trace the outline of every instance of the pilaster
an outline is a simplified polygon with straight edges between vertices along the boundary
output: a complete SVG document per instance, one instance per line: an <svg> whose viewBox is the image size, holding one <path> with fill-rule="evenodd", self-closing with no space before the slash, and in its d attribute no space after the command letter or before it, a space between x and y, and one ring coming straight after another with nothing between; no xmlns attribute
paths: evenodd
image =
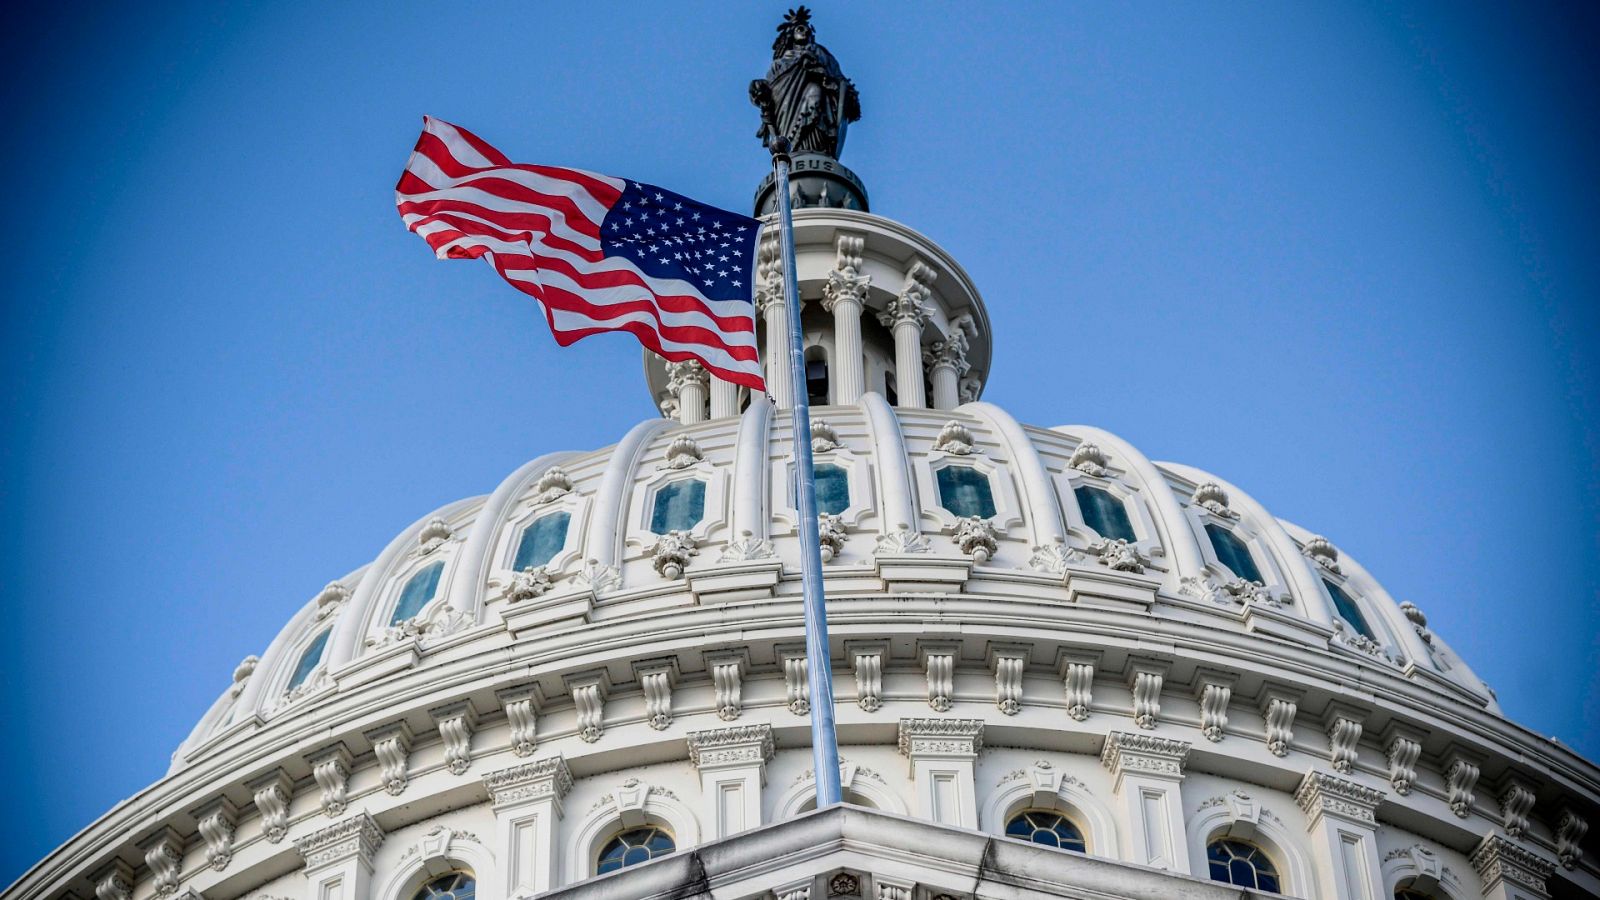
<svg viewBox="0 0 1600 900"><path fill-rule="evenodd" d="M1545 883L1555 868L1555 863L1497 834L1488 834L1472 852L1469 860L1484 882L1483 897L1492 900L1549 900L1550 895Z"/></svg>
<svg viewBox="0 0 1600 900"><path fill-rule="evenodd" d="M706 821L711 829L707 839L715 840L761 825L761 803L766 765L775 753L771 726L763 723L692 732L688 737L689 758L700 774Z"/></svg>
<svg viewBox="0 0 1600 900"><path fill-rule="evenodd" d="M1114 792L1121 798L1127 831L1131 836L1128 859L1135 863L1182 873L1191 872L1184 824L1181 785L1185 772L1185 764L1191 745L1187 742L1137 733L1113 732L1107 735L1100 760L1114 777Z"/></svg>
<svg viewBox="0 0 1600 900"><path fill-rule="evenodd" d="M544 892L558 886L559 844L556 827L563 815L562 802L572 784L572 777L562 756L558 755L486 773L482 780L489 793L496 821L496 844L501 862L502 897L513 897Z"/></svg>
<svg viewBox="0 0 1600 900"><path fill-rule="evenodd" d="M368 900L371 890L372 858L384 839L385 834L368 813L360 812L350 818L322 829L295 841L295 845L303 860L306 879L306 900Z"/></svg>
<svg viewBox="0 0 1600 900"><path fill-rule="evenodd" d="M860 274L864 237L841 232L836 239L837 263L824 286L822 302L824 307L833 314L835 351L830 372L834 405L852 405L857 403L864 392L864 361L860 322L871 278Z"/></svg>
<svg viewBox="0 0 1600 900"><path fill-rule="evenodd" d="M1386 900L1376 838L1376 810L1386 797L1386 793L1336 776L1309 770L1294 793L1296 801L1306 815L1317 863L1315 867L1324 896L1341 900Z"/></svg>
<svg viewBox="0 0 1600 900"><path fill-rule="evenodd" d="M917 408L926 407L922 362L921 332L929 317L927 302L931 296L931 286L938 274L922 260L914 260L907 273L901 292L878 316L880 322L890 329L894 337L896 361L896 386L899 406Z"/></svg>
<svg viewBox="0 0 1600 900"><path fill-rule="evenodd" d="M978 827L975 794L974 772L976 756L982 745L984 725L980 719L904 718L899 720L898 749L908 758L917 801L916 814L931 821L969 829Z"/></svg>

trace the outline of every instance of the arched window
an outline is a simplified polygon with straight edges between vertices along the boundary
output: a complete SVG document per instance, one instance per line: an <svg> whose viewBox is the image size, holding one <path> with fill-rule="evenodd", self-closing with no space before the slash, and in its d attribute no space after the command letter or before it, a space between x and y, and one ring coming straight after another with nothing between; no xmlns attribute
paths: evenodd
<svg viewBox="0 0 1600 900"><path fill-rule="evenodd" d="M569 512L557 512L535 519L523 532L516 552L513 568L519 571L527 568L546 565L564 546L571 516Z"/></svg>
<svg viewBox="0 0 1600 900"><path fill-rule="evenodd" d="M596 875L603 874L640 863L672 853L676 848L672 836L662 829L654 826L649 826L623 832L606 843L599 854L596 867Z"/></svg>
<svg viewBox="0 0 1600 900"><path fill-rule="evenodd" d="M413 895L412 900L474 900L476 885L474 875L468 872L454 872L433 879L426 883Z"/></svg>
<svg viewBox="0 0 1600 900"><path fill-rule="evenodd" d="M1043 845L1082 853L1086 852L1086 842L1079 828L1059 812L1044 810L1026 810L1014 816L1007 824L1005 832L1007 836Z"/></svg>
<svg viewBox="0 0 1600 900"><path fill-rule="evenodd" d="M828 363L820 347L812 347L807 353L805 368L806 387L809 402L814 405L827 405L829 401L829 370Z"/></svg>
<svg viewBox="0 0 1600 900"><path fill-rule="evenodd" d="M821 464L814 467L817 506L819 512L835 515L842 514L850 505L848 473L843 467L831 464Z"/></svg>
<svg viewBox="0 0 1600 900"><path fill-rule="evenodd" d="M395 625L415 617L435 597L445 562L441 561L432 564L412 576L403 589L390 620L390 626Z"/></svg>
<svg viewBox="0 0 1600 900"><path fill-rule="evenodd" d="M1341 619L1355 631L1370 640L1376 640L1376 636L1366 621L1355 600L1333 582L1324 578L1323 583L1334 604L1335 609Z"/></svg>
<svg viewBox="0 0 1600 900"><path fill-rule="evenodd" d="M1126 541L1132 543L1137 540L1123 501L1102 488L1085 485L1074 488L1074 493L1086 524L1103 538Z"/></svg>
<svg viewBox="0 0 1600 900"><path fill-rule="evenodd" d="M1395 900L1439 900L1439 895L1421 892L1407 885L1396 886L1394 894Z"/></svg>
<svg viewBox="0 0 1600 900"><path fill-rule="evenodd" d="M1251 888L1273 893L1281 893L1280 880L1274 865L1258 847L1242 841L1220 837L1207 845L1207 856L1211 880L1247 888Z"/></svg>
<svg viewBox="0 0 1600 900"><path fill-rule="evenodd" d="M331 628L320 632L306 647L302 653L286 686L286 690L292 690L302 684L317 667L320 663L325 646L331 632Z"/></svg>
<svg viewBox="0 0 1600 900"><path fill-rule="evenodd" d="M1261 572L1257 566L1247 546L1231 531L1214 523L1206 523L1205 528L1218 561L1237 577L1249 581L1264 582Z"/></svg>
<svg viewBox="0 0 1600 900"><path fill-rule="evenodd" d="M991 518L997 514L989 477L976 469L966 466L947 466L938 470L936 476L941 505L952 514L961 517L977 516L981 518Z"/></svg>
<svg viewBox="0 0 1600 900"><path fill-rule="evenodd" d="M681 480L662 485L655 494L650 524L651 532L664 535L672 531L687 531L700 522L704 514L706 482L702 480Z"/></svg>

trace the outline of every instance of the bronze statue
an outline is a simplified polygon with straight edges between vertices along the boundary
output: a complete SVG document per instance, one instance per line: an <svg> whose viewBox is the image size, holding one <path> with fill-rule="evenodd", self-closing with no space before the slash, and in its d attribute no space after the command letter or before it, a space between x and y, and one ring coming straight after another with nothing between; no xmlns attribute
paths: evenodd
<svg viewBox="0 0 1600 900"><path fill-rule="evenodd" d="M788 151L795 154L814 153L838 159L842 149L848 124L861 118L858 90L844 75L832 54L816 42L808 8L801 6L786 13L773 45L773 61L766 78L753 81L750 86L751 101L761 108L763 123L757 135L770 148L775 138L787 138Z"/></svg>

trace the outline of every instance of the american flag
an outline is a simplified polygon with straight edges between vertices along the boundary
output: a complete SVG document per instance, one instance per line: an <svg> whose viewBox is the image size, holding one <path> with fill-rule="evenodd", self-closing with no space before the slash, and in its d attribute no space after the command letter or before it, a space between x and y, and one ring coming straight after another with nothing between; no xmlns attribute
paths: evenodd
<svg viewBox="0 0 1600 900"><path fill-rule="evenodd" d="M629 331L646 347L672 362L695 358L719 378L764 391L756 343L752 295L760 222L648 184L567 168L514 163L475 134L440 120L425 116L423 131L396 189L398 209L408 228L426 240L440 259L485 258L508 283L539 301L556 341L563 347L593 333Z"/></svg>

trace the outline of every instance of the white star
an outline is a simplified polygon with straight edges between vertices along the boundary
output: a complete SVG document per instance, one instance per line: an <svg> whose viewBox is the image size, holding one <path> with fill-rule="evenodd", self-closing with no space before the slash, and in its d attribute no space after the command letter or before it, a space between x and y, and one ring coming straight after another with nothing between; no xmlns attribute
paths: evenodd
<svg viewBox="0 0 1600 900"><path fill-rule="evenodd" d="M691 218L697 221L701 218L700 213L697 211L692 214Z"/></svg>
<svg viewBox="0 0 1600 900"><path fill-rule="evenodd" d="M657 192L654 196L658 202L664 200L664 194Z"/></svg>
<svg viewBox="0 0 1600 900"><path fill-rule="evenodd" d="M703 279L703 283L709 287L714 284L714 279L708 279Z"/></svg>
<svg viewBox="0 0 1600 900"><path fill-rule="evenodd" d="M685 221L682 217L676 218L676 224L681 225L685 225Z"/></svg>
<svg viewBox="0 0 1600 900"><path fill-rule="evenodd" d="M734 256L742 256L742 252L736 249L731 251Z"/></svg>
<svg viewBox="0 0 1600 900"><path fill-rule="evenodd" d="M674 211L681 211L684 205L680 202L674 204Z"/></svg>
<svg viewBox="0 0 1600 900"><path fill-rule="evenodd" d="M736 288L741 286L741 281L737 280L732 280L731 285Z"/></svg>
<svg viewBox="0 0 1600 900"><path fill-rule="evenodd" d="M726 262L730 258L724 254L718 256L718 260L722 262Z"/></svg>
<svg viewBox="0 0 1600 900"><path fill-rule="evenodd" d="M718 272L719 277L723 277L724 278L728 277L728 273L725 269Z"/></svg>

